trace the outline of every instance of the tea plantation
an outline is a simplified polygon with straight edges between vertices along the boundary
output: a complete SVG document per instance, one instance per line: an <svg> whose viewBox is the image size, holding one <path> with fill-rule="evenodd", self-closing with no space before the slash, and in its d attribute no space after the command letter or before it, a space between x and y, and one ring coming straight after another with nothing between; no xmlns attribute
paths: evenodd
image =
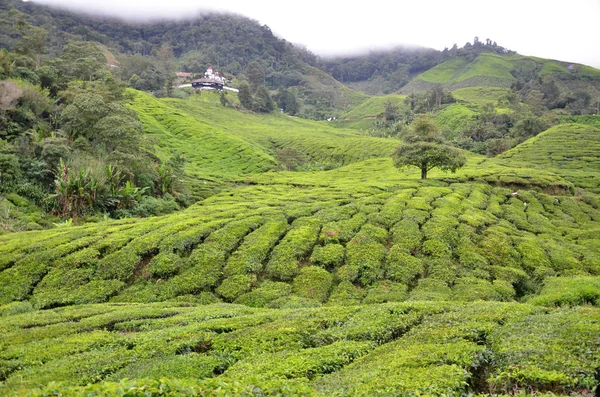
<svg viewBox="0 0 600 397"><path fill-rule="evenodd" d="M398 171L389 157L399 141L362 136L355 131L281 115L259 116L217 106L208 97L159 100L133 90L131 103L160 154L181 151L187 158L187 171L201 182L218 183L221 191L176 214L152 218L111 221L0 236L0 395L61 396L227 396L302 395L329 396L598 395L600 389L600 213L598 145L600 130L585 124L562 124L494 159L468 153L468 165L454 175L432 171L428 180L420 181L418 169ZM296 171L275 171L281 163L277 150L290 147L303 159Z"/></svg>

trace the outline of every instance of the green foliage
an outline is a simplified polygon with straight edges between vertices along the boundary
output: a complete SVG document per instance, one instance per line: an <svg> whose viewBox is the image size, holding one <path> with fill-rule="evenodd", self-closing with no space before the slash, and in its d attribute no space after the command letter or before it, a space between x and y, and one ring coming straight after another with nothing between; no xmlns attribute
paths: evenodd
<svg viewBox="0 0 600 397"><path fill-rule="evenodd" d="M161 253L153 258L148 265L148 269L152 276L156 278L167 278L177 273L182 266L183 262L182 258L177 255L172 253L168 253L164 254Z"/></svg>
<svg viewBox="0 0 600 397"><path fill-rule="evenodd" d="M326 301L332 288L333 277L327 270L314 266L303 268L293 281L293 292L297 295L322 302Z"/></svg>
<svg viewBox="0 0 600 397"><path fill-rule="evenodd" d="M437 167L444 171L450 171L454 173L465 165L467 161L465 156L459 150L444 144L437 132L437 127L431 122L425 119L420 119L415 123L414 134L410 135L405 138L406 143L397 148L392 157L396 167L401 168L408 166L413 166L418 167L421 171L421 179L426 179L429 171Z"/></svg>
<svg viewBox="0 0 600 397"><path fill-rule="evenodd" d="M228 301L232 301L241 295L247 292L251 289L253 278L246 275L234 275L225 279L221 284L216 290L216 292Z"/></svg>
<svg viewBox="0 0 600 397"><path fill-rule="evenodd" d="M388 302L399 302L404 301L407 297L407 285L386 280L384 280L376 283L368 289L367 294L361 303L368 304L374 304Z"/></svg>
<svg viewBox="0 0 600 397"><path fill-rule="evenodd" d="M1 186L0 298L0 395L405 395L453 395L547 393L591 395L597 391L600 252L600 201L597 196L594 146L598 135L591 117L565 120L585 123L558 125L494 159L446 148L435 124L422 117L413 121L413 112L436 109L435 121L459 146L494 155L558 122L542 112L560 105L570 71L559 64L509 54L492 42L442 52L417 51L410 58L400 50L391 71L373 57L333 61L326 67L354 82L369 74L375 90L388 80L399 88L414 74L438 64L405 87L408 97L393 95L367 99L344 88L305 61L317 62L308 54L274 38L268 29L234 17L207 16L199 23L149 24L143 30L109 20L67 30L71 39L58 59L50 60L65 40L54 34L64 30L62 11L43 11L30 21L54 26L46 43L43 31L27 25L26 15L0 7L0 29L11 23L22 27L5 40L18 53L0 52L0 172ZM208 63L222 65L224 71L250 80L238 96L170 91L176 55L181 69L201 73ZM344 128L370 126L374 117L382 135L406 135L406 143L429 148L424 181L413 173L396 170L390 156L399 141ZM587 113L592 105L589 93L578 90L563 102L567 113ZM156 53L155 57L117 54L120 67L107 74L105 64L115 61L108 49ZM284 112L332 120L320 123L272 112L271 88ZM32 205L52 206L70 221L42 219ZM234 39L253 42L235 62L231 56ZM125 90L117 78L157 95ZM594 71L578 68L594 87ZM201 201L178 213L171 213L190 204L188 193ZM54 224L53 230L11 233ZM450 88L461 103L448 105ZM269 115L239 111L240 106ZM60 170L54 179L50 170L59 164ZM152 214L153 219L128 219ZM18 6L28 12L38 6ZM457 173L444 176L444 167Z"/></svg>
<svg viewBox="0 0 600 397"><path fill-rule="evenodd" d="M280 282L273 282L268 280L261 283L259 287L238 297L235 301L235 303L242 304L252 307L266 307L272 302L282 298L291 294L293 288L288 284Z"/></svg>
<svg viewBox="0 0 600 397"><path fill-rule="evenodd" d="M598 145L598 130L590 126L575 124L565 124L556 126L544 132L502 155L498 162L502 164L519 164L537 168L549 169L560 175L564 175L580 186L596 191L596 186L589 181L597 175L599 167L594 154ZM566 146L565 142L570 142Z"/></svg>
<svg viewBox="0 0 600 397"><path fill-rule="evenodd" d="M594 340L599 331L597 321L598 313L587 307L571 311L555 312L548 315L534 315L496 330L490 336L492 347L499 352L497 359L497 368L490 375L490 384L493 390L498 392L516 389L530 388L536 390L559 392L567 394L579 390L588 390L593 387L597 387L594 372L598 364L598 342Z"/></svg>
<svg viewBox="0 0 600 397"><path fill-rule="evenodd" d="M344 263L345 250L343 246L339 244L328 244L324 246L316 246L313 251L310 260L311 263L328 269L332 269L338 267Z"/></svg>
<svg viewBox="0 0 600 397"><path fill-rule="evenodd" d="M589 304L595 306L600 306L600 279L597 277L550 277L545 280L544 285L539 295L532 298L529 302L537 305L552 306L573 306Z"/></svg>
<svg viewBox="0 0 600 397"><path fill-rule="evenodd" d="M273 278L277 280L287 281L295 277L298 272L298 262L303 259L307 259L315 244L321 227L315 219L308 222L300 223L291 229L282 240L274 249L266 268L269 275Z"/></svg>

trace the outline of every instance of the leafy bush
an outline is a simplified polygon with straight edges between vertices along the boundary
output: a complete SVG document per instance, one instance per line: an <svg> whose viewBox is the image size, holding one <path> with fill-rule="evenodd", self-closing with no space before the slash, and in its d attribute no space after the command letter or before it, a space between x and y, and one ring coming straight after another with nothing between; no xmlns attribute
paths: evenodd
<svg viewBox="0 0 600 397"><path fill-rule="evenodd" d="M410 285L414 283L417 279L423 275L425 271L425 264L424 259L410 255L402 245L394 245L390 250L386 259L386 277L391 280Z"/></svg>
<svg viewBox="0 0 600 397"><path fill-rule="evenodd" d="M365 291L361 288L354 285L348 281L343 281L335 287L332 292L328 302L329 305L339 305L343 306L358 305L364 299L365 295Z"/></svg>
<svg viewBox="0 0 600 397"><path fill-rule="evenodd" d="M332 287L333 277L327 270L314 266L302 268L299 274L293 281L293 292L298 295L304 297L317 300L324 303L328 297Z"/></svg>
<svg viewBox="0 0 600 397"><path fill-rule="evenodd" d="M247 292L251 289L252 285L255 280L253 277L246 275L235 275L225 279L219 286L216 290L216 292L228 301L232 301L241 295Z"/></svg>
<svg viewBox="0 0 600 397"><path fill-rule="evenodd" d="M298 272L298 261L307 257L311 252L317 240L319 232L321 228L318 221L314 220L310 220L303 224L299 224L287 233L283 240L274 249L266 269L270 276L276 280L287 281L292 279Z"/></svg>
<svg viewBox="0 0 600 397"><path fill-rule="evenodd" d="M367 290L367 294L361 303L366 304L373 304L389 302L399 302L404 301L408 297L407 286L403 284L393 282L388 280L384 280L376 283Z"/></svg>
<svg viewBox="0 0 600 397"><path fill-rule="evenodd" d="M409 293L409 300L413 301L430 300L450 300L451 294L451 290L445 281L431 278L420 279L417 286Z"/></svg>
<svg viewBox="0 0 600 397"><path fill-rule="evenodd" d="M158 278L167 278L177 273L182 266L183 262L182 258L175 254L169 253L161 253L152 258L148 265L148 270L153 277Z"/></svg>
<svg viewBox="0 0 600 397"><path fill-rule="evenodd" d="M588 304L600 306L600 277L551 277L545 279L543 287L539 295L532 298L529 302L536 305L551 306L574 306Z"/></svg>
<svg viewBox="0 0 600 397"><path fill-rule="evenodd" d="M265 307L275 300L281 299L291 294L292 288L289 284L280 282L273 282L268 280L261 283L259 287L238 297L234 303L247 305L253 307Z"/></svg>
<svg viewBox="0 0 600 397"><path fill-rule="evenodd" d="M310 260L312 264L323 267L327 269L333 269L342 265L344 261L345 251L344 245L335 244L328 244L324 246L316 246L313 251Z"/></svg>

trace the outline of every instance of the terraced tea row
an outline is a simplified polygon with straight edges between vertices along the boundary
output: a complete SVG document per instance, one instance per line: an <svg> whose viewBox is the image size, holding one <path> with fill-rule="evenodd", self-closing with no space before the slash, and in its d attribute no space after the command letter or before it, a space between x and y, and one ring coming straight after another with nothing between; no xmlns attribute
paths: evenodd
<svg viewBox="0 0 600 397"><path fill-rule="evenodd" d="M186 169L191 175L204 179L230 180L243 175L257 174L274 169L281 159L276 158L278 149L285 148L298 166L317 168L336 168L350 163L375 157L389 157L398 144L396 140L360 136L355 132L341 130L322 123L283 116L263 116L245 113L215 105L204 97L181 100L172 99L158 100L147 94L132 90L128 92L133 99L131 106L137 113L144 126L145 131L154 141L156 152L163 156L182 155L187 159Z"/></svg>
<svg viewBox="0 0 600 397"><path fill-rule="evenodd" d="M117 390L141 393L157 388L180 395L348 395L371 396L419 393L430 395L465 395L469 393L503 393L523 390L544 392L589 394L599 385L595 373L600 364L599 355L600 312L589 308L549 310L521 304L479 302L470 304L444 303L389 303L377 305L276 310L255 309L237 305L216 305L196 307L187 304L89 305L8 315L5 311L0 328L0 392L4 395L115 395ZM123 378L152 380L111 383ZM28 309L22 305L11 308L14 313ZM41 386L44 391L31 390Z"/></svg>
<svg viewBox="0 0 600 397"><path fill-rule="evenodd" d="M260 307L314 306L327 302L334 304L412 300L513 300L537 294L548 276L600 276L600 250L599 237L600 203L593 194L578 198L524 191L514 194L511 190L480 184L453 184L445 186L421 186L384 192L378 189L307 188L284 185L240 187L206 200L179 214L152 219L130 220L0 237L0 303L29 300L37 309L110 300L116 302L152 302L177 298L207 303L223 300ZM600 303L593 294L583 301Z"/></svg>
<svg viewBox="0 0 600 397"><path fill-rule="evenodd" d="M589 125L579 124L561 124L546 131L503 154L499 158L491 160L498 164L509 165L519 165L534 168L540 168L553 171L580 186L596 193L600 192L600 186L598 182L600 175L600 159L598 155L600 148L600 129Z"/></svg>

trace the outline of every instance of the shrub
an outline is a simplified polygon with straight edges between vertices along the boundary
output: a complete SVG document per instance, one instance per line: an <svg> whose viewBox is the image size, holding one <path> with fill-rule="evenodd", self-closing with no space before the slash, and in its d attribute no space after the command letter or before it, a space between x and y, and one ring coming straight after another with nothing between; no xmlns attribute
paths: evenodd
<svg viewBox="0 0 600 397"><path fill-rule="evenodd" d="M18 314L30 312L34 310L32 305L30 302L22 301L16 301L18 302L13 302L0 306L0 317L5 316L17 315Z"/></svg>
<svg viewBox="0 0 600 397"><path fill-rule="evenodd" d="M216 369L222 366L226 361L222 358L198 354L193 352L185 355L177 355L165 358L161 357L137 361L120 370L109 378L116 381L125 378L135 379L138 378L187 378L200 379L209 378L213 376Z"/></svg>
<svg viewBox="0 0 600 397"><path fill-rule="evenodd" d="M232 301L241 295L247 292L251 289L252 285L256 278L246 275L236 275L226 278L216 290L217 293L228 301Z"/></svg>
<svg viewBox="0 0 600 397"><path fill-rule="evenodd" d="M328 304L333 305L347 306L360 304L365 295L365 291L361 288L358 287L347 281L343 281L335 287L329 299Z"/></svg>
<svg viewBox="0 0 600 397"><path fill-rule="evenodd" d="M397 248L407 253L415 253L420 249L422 238L422 233L420 229L419 224L409 219L403 219L391 229L392 241Z"/></svg>
<svg viewBox="0 0 600 397"><path fill-rule="evenodd" d="M267 265L267 272L274 280L288 281L294 278L298 273L298 262L308 256L311 252L317 240L320 226L317 220L312 219L304 224L301 224L289 231L282 241L273 250L270 261Z"/></svg>
<svg viewBox="0 0 600 397"><path fill-rule="evenodd" d="M268 305L269 308L284 309L288 309L311 308L320 307L321 303L315 299L311 299L297 296L293 295L289 295L275 300L270 302Z"/></svg>
<svg viewBox="0 0 600 397"><path fill-rule="evenodd" d="M273 282L268 280L261 283L259 288L253 290L238 297L233 303L246 305L252 307L267 307L268 304L274 301L287 296L291 294L292 288L289 284L280 282Z"/></svg>
<svg viewBox="0 0 600 397"><path fill-rule="evenodd" d="M453 300L462 301L493 300L501 300L501 296L493 285L488 281L479 279L472 277L465 277L457 279L453 288L453 295L452 293Z"/></svg>
<svg viewBox="0 0 600 397"><path fill-rule="evenodd" d="M302 269L297 277L293 280L293 292L299 296L317 300L321 302L326 302L332 287L333 277L328 271L322 268L314 266L310 266Z"/></svg>
<svg viewBox="0 0 600 397"><path fill-rule="evenodd" d="M425 268L425 264L423 259L416 257L405 251L403 246L399 245L394 245L390 250L386 259L386 277L394 281L409 285L413 284L418 278L424 274Z"/></svg>
<svg viewBox="0 0 600 397"><path fill-rule="evenodd" d="M310 260L311 263L315 265L330 269L336 268L342 265L344 261L345 249L342 245L338 244L328 244L324 246L316 246L313 251Z"/></svg>
<svg viewBox="0 0 600 397"><path fill-rule="evenodd" d="M346 248L347 257L346 264L349 268L358 270L358 278L363 286L371 284L376 281L384 278L384 269L383 265L386 253L385 247L373 237L369 234L363 234L359 232L348 244Z"/></svg>
<svg viewBox="0 0 600 397"><path fill-rule="evenodd" d="M416 288L415 288L410 292L408 300L413 301L442 300L450 300L452 290L448 287L447 283L441 280L430 278L420 279Z"/></svg>
<svg viewBox="0 0 600 397"><path fill-rule="evenodd" d="M156 278L167 278L172 276L176 274L182 266L183 262L182 258L175 254L171 253L160 253L152 259L148 265L148 269L151 275Z"/></svg>
<svg viewBox="0 0 600 397"><path fill-rule="evenodd" d="M286 221L284 219L268 222L259 228L246 236L241 246L232 254L227 263L224 270L225 275L228 276L239 274L257 273L262 270L263 264L271 250L287 230L288 226Z"/></svg>
<svg viewBox="0 0 600 397"><path fill-rule="evenodd" d="M97 277L105 279L115 279L123 281L126 281L133 276L134 271L136 267L140 262L141 258L137 253L130 249L126 248L110 254L106 256L98 262Z"/></svg>
<svg viewBox="0 0 600 397"><path fill-rule="evenodd" d="M600 277L553 277L545 279L544 285L539 295L530 299L529 302L536 305L551 306L574 306L588 304L600 306Z"/></svg>
<svg viewBox="0 0 600 397"><path fill-rule="evenodd" d="M375 304L389 302L403 302L408 296L407 285L385 280L376 283L367 290L367 294L361 303L366 304Z"/></svg>
<svg viewBox="0 0 600 397"><path fill-rule="evenodd" d="M236 363L226 371L224 375L238 380L250 378L269 379L275 379L280 378L284 379L305 378L312 379L321 375L337 371L367 353L372 347L372 343L348 341L339 341L326 346L304 349L297 351L287 351L261 354L251 359Z"/></svg>

